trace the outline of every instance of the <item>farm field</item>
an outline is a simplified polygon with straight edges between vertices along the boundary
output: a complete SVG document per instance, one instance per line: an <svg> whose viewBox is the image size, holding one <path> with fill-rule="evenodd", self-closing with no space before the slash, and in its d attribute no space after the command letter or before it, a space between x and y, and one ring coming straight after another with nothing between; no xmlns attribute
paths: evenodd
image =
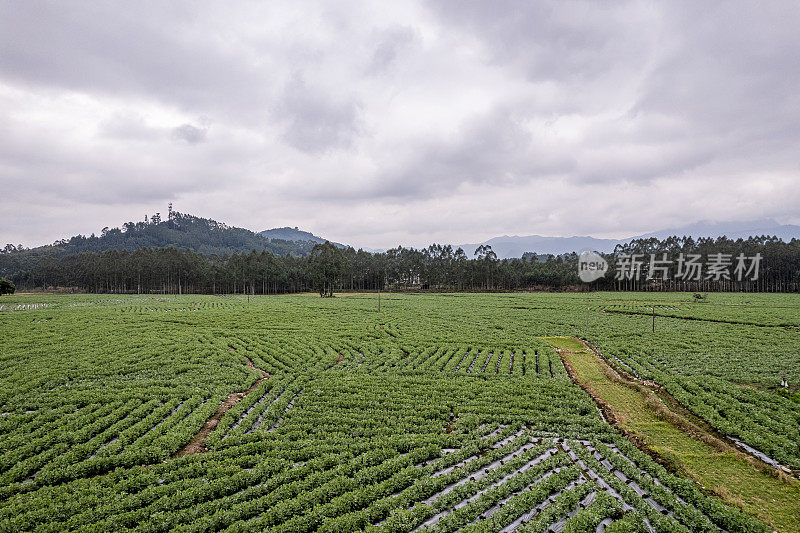
<svg viewBox="0 0 800 533"><path fill-rule="evenodd" d="M56 295L26 294L0 298L0 530L295 531L745 531L800 530L768 501L753 516L715 496L696 481L667 470L609 425L591 396L574 383L548 337L585 337L610 365L640 380L654 382L721 437L788 470L799 470L800 295L710 294L704 303L680 293L591 293L587 303L587 294L396 294L378 310L376 294L262 296ZM780 489L796 490L796 484L767 477ZM782 374L791 383L789 394L777 392Z"/></svg>

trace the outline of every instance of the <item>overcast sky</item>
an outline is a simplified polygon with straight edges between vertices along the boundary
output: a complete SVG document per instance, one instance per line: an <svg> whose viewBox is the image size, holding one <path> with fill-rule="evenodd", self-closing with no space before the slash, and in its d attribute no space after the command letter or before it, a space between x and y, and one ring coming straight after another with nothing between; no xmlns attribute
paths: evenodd
<svg viewBox="0 0 800 533"><path fill-rule="evenodd" d="M0 245L7 242L32 246L142 218L174 203L176 210L255 230L291 225L340 242L367 247L473 242L504 234L627 236L703 220L745 220L768 217L783 223L800 223L800 2L531 2L527 1L335 2L49 2L0 0Z"/></svg>

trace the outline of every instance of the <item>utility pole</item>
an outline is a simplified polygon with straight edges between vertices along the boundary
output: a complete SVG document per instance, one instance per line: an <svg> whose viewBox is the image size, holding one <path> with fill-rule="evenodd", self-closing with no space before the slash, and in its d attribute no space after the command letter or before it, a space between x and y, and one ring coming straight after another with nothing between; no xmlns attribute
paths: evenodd
<svg viewBox="0 0 800 533"><path fill-rule="evenodd" d="M589 284L603 277L607 271L608 265L604 258L595 252L586 250L580 253L578 260L578 274L580 279L585 283ZM590 295L591 289L587 286L586 315L586 338L589 339L590 327L589 317L590 313Z"/></svg>
<svg viewBox="0 0 800 533"><path fill-rule="evenodd" d="M590 323L589 324L590 314L590 303L589 299L590 297L590 293L591 292L587 291L586 310L586 336L587 340L589 339Z"/></svg>

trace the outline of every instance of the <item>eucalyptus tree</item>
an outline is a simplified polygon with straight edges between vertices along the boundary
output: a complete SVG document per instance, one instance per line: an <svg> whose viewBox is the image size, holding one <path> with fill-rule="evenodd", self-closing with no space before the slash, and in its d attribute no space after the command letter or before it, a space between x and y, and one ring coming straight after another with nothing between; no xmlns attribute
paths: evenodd
<svg viewBox="0 0 800 533"><path fill-rule="evenodd" d="M334 292L334 288L346 270L347 264L345 257L342 251L328 241L322 244L315 244L309 257L310 274L315 288L319 292L321 297L333 297Z"/></svg>
<svg viewBox="0 0 800 533"><path fill-rule="evenodd" d="M486 289L489 290L492 288L491 281L491 274L496 261L497 261L497 256L490 245L482 244L475 250L474 255L477 256L477 260L484 265L486 276Z"/></svg>

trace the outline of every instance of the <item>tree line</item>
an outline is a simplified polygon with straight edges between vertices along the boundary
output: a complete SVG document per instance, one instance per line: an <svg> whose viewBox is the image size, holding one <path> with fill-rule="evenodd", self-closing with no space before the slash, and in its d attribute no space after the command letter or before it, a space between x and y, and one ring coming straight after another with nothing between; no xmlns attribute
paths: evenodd
<svg viewBox="0 0 800 533"><path fill-rule="evenodd" d="M174 247L142 248L132 251L124 250L84 251L70 256L42 251L33 256L27 254L24 261L16 261L17 251L0 252L0 276L7 277L21 290L68 288L77 291L107 293L230 293L265 294L317 291L323 296L332 296L334 291L411 290L451 291L579 290L583 287L577 275L578 254L538 256L527 252L523 258L499 259L489 245L482 245L470 254L461 248L436 244L423 249L399 247L380 253L338 247L328 242L314 245L308 256L278 255L266 250L227 254L204 254ZM605 290L740 290L797 291L800 287L800 241L794 239L787 243L773 237L758 237L742 240L671 237L665 240L641 239L620 246L612 253L604 255L612 268L591 288ZM622 255L664 253L730 253L763 254L762 268L759 281L746 283L698 281L693 285L657 280L617 280L615 264Z"/></svg>
<svg viewBox="0 0 800 533"><path fill-rule="evenodd" d="M746 239L712 238L698 238L673 236L660 240L656 238L638 239L616 246L614 253L608 255L607 259L616 263L621 257L637 255L644 258L641 279L617 279L615 268L600 281L600 287L611 290L734 291L771 292L800 292L800 240L796 239L786 242L774 236L763 235ZM699 280L682 280L677 272L678 266L674 260L680 256L688 257L692 255L707 259L720 255L735 266L737 256L754 257L758 254L761 258L756 280L752 280L747 277L740 281L733 274L732 268L728 278L716 279L704 271ZM646 279L651 275L649 260L650 256L661 257L665 255L674 261L669 265L667 279Z"/></svg>
<svg viewBox="0 0 800 533"><path fill-rule="evenodd" d="M70 288L77 291L105 293L227 293L265 294L299 292L314 290L330 297L335 290L359 290L415 289L441 291L510 290L524 287L560 289L578 285L575 260L565 257L550 257L544 261L513 259L498 260L493 252L469 258L464 250L435 244L422 250L400 247L379 254L351 248L341 249L327 242L313 246L310 256L276 255L266 251L207 256L187 249L167 248L143 248L135 251L113 250L80 253L68 256L43 253L20 269L15 269L10 257L0 257L0 271L14 282L19 290Z"/></svg>

